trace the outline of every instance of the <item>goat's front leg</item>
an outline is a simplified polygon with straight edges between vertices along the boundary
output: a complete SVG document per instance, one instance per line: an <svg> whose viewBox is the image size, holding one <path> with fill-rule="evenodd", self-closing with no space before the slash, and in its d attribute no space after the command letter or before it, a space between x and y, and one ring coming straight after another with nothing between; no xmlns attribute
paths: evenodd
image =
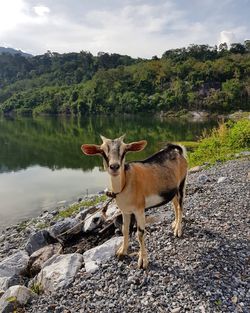
<svg viewBox="0 0 250 313"><path fill-rule="evenodd" d="M148 258L147 251L145 247L144 237L145 233L145 223L146 225L145 218L145 214L144 209L139 211L135 214L137 222L137 233L138 239L140 246L138 263L138 267L146 269L148 265Z"/></svg>
<svg viewBox="0 0 250 313"><path fill-rule="evenodd" d="M129 244L129 229L131 217L131 214L126 214L122 213L123 221L122 229L123 235L123 242L121 246L119 248L116 253L118 257L121 257L127 254L127 252Z"/></svg>

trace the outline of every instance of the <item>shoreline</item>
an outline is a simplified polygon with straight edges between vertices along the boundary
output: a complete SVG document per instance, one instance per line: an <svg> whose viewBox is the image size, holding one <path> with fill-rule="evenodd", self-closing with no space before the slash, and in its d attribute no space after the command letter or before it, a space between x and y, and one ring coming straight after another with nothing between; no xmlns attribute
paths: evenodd
<svg viewBox="0 0 250 313"><path fill-rule="evenodd" d="M47 308L52 311L61 312L82 312L99 311L106 312L110 311L116 313L121 312L121 306L139 312L142 308L146 312L151 312L160 308L162 312L181 312L187 309L192 312L247 312L250 305L250 295L248 291L247 275L249 270L247 263L248 246L247 239L249 212L247 205L250 197L248 187L250 180L250 157L243 157L239 159L215 164L208 168L201 167L193 170L189 175L186 198L184 202L185 212L183 237L179 239L174 237L171 228L173 213L170 205L151 210L150 215L158 214L159 219L147 225L146 244L149 251L149 268L145 271L137 270L137 258L134 252L138 251L138 245L134 234L131 239L131 246L132 254L120 262L113 256L108 260L104 261L94 273L88 272L84 261L76 274L71 284L63 289L53 290L47 293L46 288L25 307L25 312L42 313ZM27 247L27 242L32 234L41 230L38 225L31 224L25 225L19 225L19 229L9 229L5 235L5 240L0 234L0 263L8 257ZM75 249L71 251L66 249L63 254L51 258L60 258L76 255L79 259L87 250L80 251ZM68 210L62 220L69 220L80 213L75 210L81 204L77 202L72 210ZM93 195L92 203L97 207L100 202L95 199L105 201L103 195ZM57 216L58 212L50 212L41 217L40 221L45 222L49 215ZM55 224L52 225L42 229L51 229ZM94 246L99 242L93 241ZM86 250L92 247L86 246Z"/></svg>

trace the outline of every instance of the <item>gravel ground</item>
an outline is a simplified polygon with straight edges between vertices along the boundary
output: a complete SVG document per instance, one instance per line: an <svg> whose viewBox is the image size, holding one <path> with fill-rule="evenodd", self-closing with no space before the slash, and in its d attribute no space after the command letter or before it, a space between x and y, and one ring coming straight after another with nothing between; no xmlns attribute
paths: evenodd
<svg viewBox="0 0 250 313"><path fill-rule="evenodd" d="M25 308L26 312L65 312L101 312L105 313L138 312L198 312L202 313L213 312L250 312L250 248L249 239L250 231L249 196L250 164L249 160L239 160L217 165L209 169L189 175L188 190L184 205L185 211L184 233L182 238L174 238L171 229L171 221L173 217L170 206L158 209L165 213L160 221L147 227L146 239L149 255L149 268L145 271L137 269L137 255L128 256L122 262L114 258L102 266L99 271L93 274L87 274L83 267L79 273L75 281L69 289L49 295L42 295L29 306ZM139 249L134 235L131 240L131 252L135 252ZM217 183L218 177L227 177L223 182Z"/></svg>

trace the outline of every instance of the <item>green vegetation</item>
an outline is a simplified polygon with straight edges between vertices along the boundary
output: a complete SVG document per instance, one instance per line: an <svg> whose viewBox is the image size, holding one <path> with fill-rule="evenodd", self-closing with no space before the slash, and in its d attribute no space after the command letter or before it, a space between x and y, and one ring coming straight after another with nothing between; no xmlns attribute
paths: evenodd
<svg viewBox="0 0 250 313"><path fill-rule="evenodd" d="M38 295L41 295L43 292L43 288L41 284L42 283L35 283L35 282L31 285L30 289L35 293Z"/></svg>
<svg viewBox="0 0 250 313"><path fill-rule="evenodd" d="M189 163L191 167L196 165L200 165L206 162L213 164L217 161L224 161L235 158L235 154L250 149L250 120L246 119L243 119L236 122L221 123L218 128L214 128L210 133L204 133L203 137L200 141L198 146L196 150L189 155Z"/></svg>
<svg viewBox="0 0 250 313"><path fill-rule="evenodd" d="M56 217L57 219L62 218L70 217L74 214L79 212L81 207L89 207L94 206L108 199L106 195L101 195L103 196L98 196L93 199L86 200L76 204L74 204L65 209L60 211Z"/></svg>
<svg viewBox="0 0 250 313"><path fill-rule="evenodd" d="M43 55L28 58L18 55L0 54L0 110L5 114L16 112L22 114L79 114L83 116L90 114L130 113L145 112L149 113L186 110L206 110L212 112L228 112L240 109L246 110L249 106L250 80L250 44L247 40L244 45L237 43L232 45L230 49L225 44L213 47L206 45L192 45L186 48L167 50L160 59L154 56L151 60L135 59L117 54L99 53L96 57L88 52L61 54L49 52Z"/></svg>

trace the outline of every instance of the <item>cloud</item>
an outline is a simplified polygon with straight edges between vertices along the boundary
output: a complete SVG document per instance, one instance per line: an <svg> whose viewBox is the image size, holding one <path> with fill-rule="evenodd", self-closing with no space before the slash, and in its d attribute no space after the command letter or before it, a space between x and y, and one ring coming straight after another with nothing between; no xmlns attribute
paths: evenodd
<svg viewBox="0 0 250 313"><path fill-rule="evenodd" d="M39 16L41 16L41 17L46 15L46 14L50 13L50 9L48 7L44 6L34 6L33 9L35 13Z"/></svg>
<svg viewBox="0 0 250 313"><path fill-rule="evenodd" d="M234 33L235 32L229 31L221 31L220 34L219 43L227 43L227 45L231 45L230 44L235 42L236 41L236 37Z"/></svg>
<svg viewBox="0 0 250 313"><path fill-rule="evenodd" d="M137 57L150 57L154 55L160 56L164 51L168 49L186 46L192 43L207 43L213 45L219 42L231 42L237 40L245 39L249 33L250 27L247 5L237 5L235 1L227 0L217 1L213 0L204 0L204 4L197 0L184 1L164 0L120 0L98 1L76 0L70 2L66 0L44 0L39 4L37 0L0 0L0 47L4 42L13 47L18 47L35 54L41 54L48 50L60 52L87 50L94 54L100 51L121 53Z"/></svg>

